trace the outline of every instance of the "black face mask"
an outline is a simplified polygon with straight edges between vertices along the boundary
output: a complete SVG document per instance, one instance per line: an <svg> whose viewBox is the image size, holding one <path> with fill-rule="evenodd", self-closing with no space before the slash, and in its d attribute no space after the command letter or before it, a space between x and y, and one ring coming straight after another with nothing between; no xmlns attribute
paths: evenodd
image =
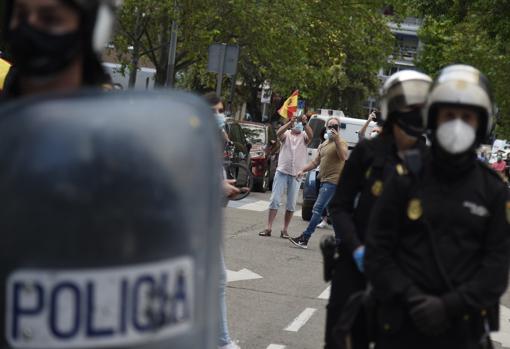
<svg viewBox="0 0 510 349"><path fill-rule="evenodd" d="M34 28L25 22L23 22L15 29L10 32L8 38L14 63L18 72L23 76L40 77L45 77L59 72L68 67L81 51L81 36L78 31L64 34L51 34Z"/></svg>
<svg viewBox="0 0 510 349"><path fill-rule="evenodd" d="M423 126L423 122L420 110L412 110L407 112L394 112L394 116L396 124L408 135L414 137L420 137L424 131Z"/></svg>

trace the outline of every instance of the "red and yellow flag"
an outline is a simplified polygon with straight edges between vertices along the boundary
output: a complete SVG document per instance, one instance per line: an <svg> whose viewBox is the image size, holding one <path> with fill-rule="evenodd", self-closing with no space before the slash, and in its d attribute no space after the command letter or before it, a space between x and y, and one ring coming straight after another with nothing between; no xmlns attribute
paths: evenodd
<svg viewBox="0 0 510 349"><path fill-rule="evenodd" d="M11 65L6 61L2 59L0 59L0 91L2 91L4 86L5 80L10 69Z"/></svg>
<svg viewBox="0 0 510 349"><path fill-rule="evenodd" d="M285 102L282 107L278 110L279 115L284 118L288 118L294 116L294 115L297 111L298 104L299 90L295 90L292 94Z"/></svg>

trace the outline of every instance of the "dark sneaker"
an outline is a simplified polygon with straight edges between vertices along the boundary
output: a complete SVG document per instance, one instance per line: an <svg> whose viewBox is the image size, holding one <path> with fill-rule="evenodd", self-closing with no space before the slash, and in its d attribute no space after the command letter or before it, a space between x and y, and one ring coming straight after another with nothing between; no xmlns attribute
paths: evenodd
<svg viewBox="0 0 510 349"><path fill-rule="evenodd" d="M303 234L299 236L294 238L289 238L290 242L297 247L305 249L307 249L308 240Z"/></svg>

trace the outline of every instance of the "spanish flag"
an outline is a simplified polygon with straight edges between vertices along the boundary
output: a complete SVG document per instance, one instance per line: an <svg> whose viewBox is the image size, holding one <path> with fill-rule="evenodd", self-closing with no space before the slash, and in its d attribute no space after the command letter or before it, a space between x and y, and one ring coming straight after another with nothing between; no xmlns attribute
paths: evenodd
<svg viewBox="0 0 510 349"><path fill-rule="evenodd" d="M285 102L282 107L278 110L279 115L284 118L288 118L294 116L294 115L297 111L298 104L299 90L295 90L292 94Z"/></svg>
<svg viewBox="0 0 510 349"><path fill-rule="evenodd" d="M10 69L11 65L6 61L2 59L0 59L0 91L2 91L4 86L5 80Z"/></svg>

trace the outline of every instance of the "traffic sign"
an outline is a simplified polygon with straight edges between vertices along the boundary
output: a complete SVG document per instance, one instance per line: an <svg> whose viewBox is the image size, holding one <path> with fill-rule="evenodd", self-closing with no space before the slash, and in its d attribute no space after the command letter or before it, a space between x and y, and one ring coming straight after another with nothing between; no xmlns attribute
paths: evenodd
<svg viewBox="0 0 510 349"><path fill-rule="evenodd" d="M272 90L270 89L264 89L262 90L261 99L261 103L264 104L270 104L271 102Z"/></svg>
<svg viewBox="0 0 510 349"><path fill-rule="evenodd" d="M209 46L208 63L208 71L211 72L220 74L222 73L231 76L235 75L237 72L237 68L239 57L239 46L235 45L217 44L213 44Z"/></svg>

